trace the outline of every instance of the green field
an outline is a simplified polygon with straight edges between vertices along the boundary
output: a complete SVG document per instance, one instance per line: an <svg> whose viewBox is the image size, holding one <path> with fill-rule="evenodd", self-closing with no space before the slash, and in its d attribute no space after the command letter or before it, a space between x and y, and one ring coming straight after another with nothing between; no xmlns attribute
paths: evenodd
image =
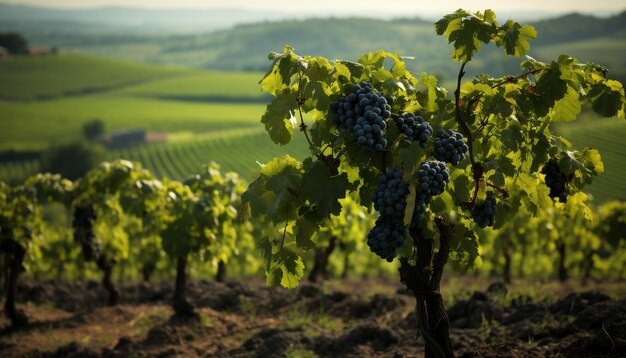
<svg viewBox="0 0 626 358"><path fill-rule="evenodd" d="M9 149L42 149L52 142L62 142L80 138L83 123L96 118L103 120L106 124L107 130L118 130L132 128L142 128L149 131L172 132L189 130L197 133L201 133L230 128L256 126L264 110L263 104L239 103L214 103L159 99L124 95L112 92L109 93L26 103L8 103L0 106L0 117L3 121L0 125L0 150Z"/></svg>
<svg viewBox="0 0 626 358"><path fill-rule="evenodd" d="M62 54L63 55L0 57L0 101L19 101L54 98L63 96L76 95L114 89L148 81L192 72L186 69L168 68L138 63L123 62L102 58Z"/></svg>
<svg viewBox="0 0 626 358"><path fill-rule="evenodd" d="M605 168L605 172L596 178L587 191L592 194L595 202L599 203L614 199L626 200L626 167L624 163L626 159L626 121L611 119L586 119L571 123L559 125L556 130L563 136L572 142L575 149L582 149L586 147L596 148L600 151Z"/></svg>
<svg viewBox="0 0 626 358"><path fill-rule="evenodd" d="M303 159L308 151L302 138L296 137L295 141L284 147L276 147L270 140L262 126L256 126L255 128L217 131L205 136L194 136L187 140L181 139L159 144L151 144L112 151L111 158L122 158L140 162L159 177L165 177L182 180L199 171L203 164L213 161L219 163L224 171L235 171L248 180L253 178L261 164L265 163L275 157L287 154Z"/></svg>
<svg viewBox="0 0 626 358"><path fill-rule="evenodd" d="M210 72L131 64L110 60L103 60L90 57L65 55L57 56L11 58L0 62L0 93L11 93L13 84L20 81L19 73L11 72L13 68L22 67L30 70L22 72L25 83L15 94L16 100L5 99L0 105L0 150L44 150L51 144L58 144L82 138L82 125L89 120L102 119L108 131L140 128L152 132L168 132L168 142L142 145L110 151L110 159L123 158L140 161L160 176L175 179L182 179L199 170L202 164L212 161L220 163L224 170L235 170L250 180L259 164L290 151L305 155L306 147L298 140L286 148L273 145L259 122L268 98L261 95L258 83L260 73L228 72ZM38 169L36 159L26 162L0 163L0 180L15 182ZM41 101L42 89L31 83L41 73L46 73L46 95L53 98ZM76 64L84 65L92 62L100 77L74 70ZM70 90L84 89L88 84L99 91L68 94ZM150 70L145 73L137 70L144 67ZM108 70L105 64L112 64Z"/></svg>

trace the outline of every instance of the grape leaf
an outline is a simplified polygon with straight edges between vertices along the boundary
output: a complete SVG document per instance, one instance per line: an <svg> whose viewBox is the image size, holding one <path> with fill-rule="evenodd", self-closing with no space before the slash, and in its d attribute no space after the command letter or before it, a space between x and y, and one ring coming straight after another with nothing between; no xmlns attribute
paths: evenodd
<svg viewBox="0 0 626 358"><path fill-rule="evenodd" d="M595 112L605 117L609 117L617 115L621 113L621 117L624 118L624 90L620 82L613 80L608 80L608 81L594 85L589 92L588 97L590 100L592 108Z"/></svg>
<svg viewBox="0 0 626 358"><path fill-rule="evenodd" d="M305 217L302 217L297 220L295 227L296 227L296 241L297 247L306 250L310 250L315 248L316 244L313 238L314 234L319 230L319 226L317 223L313 222Z"/></svg>
<svg viewBox="0 0 626 358"><path fill-rule="evenodd" d="M571 121L575 120L580 113L582 109L582 105L580 101L578 93L571 87L568 86L567 91L564 97L558 100L554 104L552 118L553 121Z"/></svg>
<svg viewBox="0 0 626 358"><path fill-rule="evenodd" d="M272 258L269 269L266 273L266 280L268 285L273 286L281 285L286 288L294 288L298 286L300 280L304 274L304 264L301 257L293 251L290 245L286 245L282 249L275 254Z"/></svg>
<svg viewBox="0 0 626 358"><path fill-rule="evenodd" d="M308 201L316 205L319 216L327 217L331 215L338 215L341 211L341 205L338 200L346 196L346 191L353 188L345 173L339 174L332 174L330 168L324 161L318 160L314 161L309 158L303 163L305 172L302 181L302 194Z"/></svg>
<svg viewBox="0 0 626 358"><path fill-rule="evenodd" d="M509 20L499 28L498 38L496 42L499 46L503 46L507 55L513 55L516 57L520 57L526 54L526 53L530 48L529 40L536 39L537 35L537 32L535 28L529 25L525 25L523 26L513 20Z"/></svg>
<svg viewBox="0 0 626 358"><path fill-rule="evenodd" d="M561 72L559 64L553 62L550 67L542 72L536 84L536 90L545 104L550 107L553 107L555 102L559 100L565 96L568 89L567 82L561 78Z"/></svg>
<svg viewBox="0 0 626 358"><path fill-rule="evenodd" d="M481 46L481 42L486 44L492 41L498 30L495 20L495 15L492 10L486 10L484 15L479 12L475 14L471 14L465 10L459 9L454 14L450 14L445 16L435 24L436 31L438 35L443 35L454 47L451 57L454 61L467 62L471 60L473 55L479 51Z"/></svg>
<svg viewBox="0 0 626 358"><path fill-rule="evenodd" d="M262 116L261 120L269 134L271 139L277 144L283 145L289 143L293 136L293 129L294 127L291 120L293 112L297 106L294 92L282 92L267 106L265 114Z"/></svg>

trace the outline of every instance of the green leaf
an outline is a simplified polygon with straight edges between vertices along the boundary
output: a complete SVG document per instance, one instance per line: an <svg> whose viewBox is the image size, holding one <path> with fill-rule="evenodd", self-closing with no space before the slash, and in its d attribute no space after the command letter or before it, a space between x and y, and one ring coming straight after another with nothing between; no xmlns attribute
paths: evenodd
<svg viewBox="0 0 626 358"><path fill-rule="evenodd" d="M525 195L521 195L521 201L531 215L535 217L544 212L553 205L549 195L549 189L545 184L541 185L538 179L530 174L520 173L517 179L517 185Z"/></svg>
<svg viewBox="0 0 626 358"><path fill-rule="evenodd" d="M470 198L470 177L463 170L459 169L455 169L451 172L452 184L452 194L454 201L457 205L462 203L469 202Z"/></svg>
<svg viewBox="0 0 626 358"><path fill-rule="evenodd" d="M269 72L264 76L260 82L261 86L261 90L276 96L282 92L285 87L283 83L283 80L279 72L278 68L271 67Z"/></svg>
<svg viewBox="0 0 626 358"><path fill-rule="evenodd" d="M562 151L560 160L559 161L559 167L567 175L574 175L575 179L573 184L580 189L585 186L591 184L593 177L604 172L604 166L599 153L596 149L585 148L582 152L574 151Z"/></svg>
<svg viewBox="0 0 626 358"><path fill-rule="evenodd" d="M304 163L304 168L305 172L302 181L302 194L309 202L316 205L319 216L327 217L331 215L339 215L341 211L341 206L339 199L344 198L347 190L353 188L345 173L341 174L332 173L330 168L324 161L307 159Z"/></svg>
<svg viewBox="0 0 626 358"><path fill-rule="evenodd" d="M481 42L486 44L492 41L495 36L498 32L497 24L495 21L495 14L490 10L486 10L484 15L479 12L475 14L471 14L464 10L460 9L454 13L445 16L435 24L436 31L438 35L442 35L447 39L449 43L453 43L454 49L451 55L452 60L463 62L467 62L471 60L473 55L479 51L481 46Z"/></svg>
<svg viewBox="0 0 626 358"><path fill-rule="evenodd" d="M438 97L438 81L436 77L432 75L428 75L427 73L423 72L421 77L420 84L427 88L427 99L425 107L427 111L432 112L438 110L438 105L437 107L436 101Z"/></svg>
<svg viewBox="0 0 626 358"><path fill-rule="evenodd" d="M608 80L605 82L594 85L589 92L588 97L590 100L592 108L595 112L605 117L615 116L621 113L621 117L624 118L624 90L620 82L613 80Z"/></svg>
<svg viewBox="0 0 626 358"><path fill-rule="evenodd" d="M454 225L454 234L449 244L451 249L450 258L453 269L458 272L466 271L475 267L480 263L479 256L479 246L477 234L472 230L467 228L463 222L460 222Z"/></svg>
<svg viewBox="0 0 626 358"><path fill-rule="evenodd" d="M575 120L580 113L582 109L582 105L577 92L572 88L568 87L565 95L562 99L555 101L552 114L552 121L571 121Z"/></svg>
<svg viewBox="0 0 626 358"><path fill-rule="evenodd" d="M517 151L519 147L524 141L523 128L520 122L516 120L510 120L508 127L501 132L500 139L507 149L513 151Z"/></svg>
<svg viewBox="0 0 626 358"><path fill-rule="evenodd" d="M279 284L286 288L296 288L304 274L304 264L301 257L285 245L285 247L272 257L269 269L266 273L267 284L271 286L276 286Z"/></svg>
<svg viewBox="0 0 626 358"><path fill-rule="evenodd" d="M539 170L539 167L547 161L552 147L549 140L544 133L536 133L535 136L535 143L532 147L532 163L530 167L530 172L535 172ZM512 177L512 174L508 175Z"/></svg>
<svg viewBox="0 0 626 358"><path fill-rule="evenodd" d="M347 82L355 82L362 76L364 71L364 66L361 64L356 62L341 60L339 60L334 62L336 76L339 78L344 76Z"/></svg>
<svg viewBox="0 0 626 358"><path fill-rule="evenodd" d="M358 62L363 65L369 67L378 68L382 68L385 58L389 57L389 53L382 50L377 50L379 51L369 53L364 55L360 58Z"/></svg>
<svg viewBox="0 0 626 358"><path fill-rule="evenodd" d="M319 224L310 220L305 217L297 219L296 226L296 243L297 247L306 250L310 250L315 248L316 244L313 238L315 234L319 229Z"/></svg>
<svg viewBox="0 0 626 358"><path fill-rule="evenodd" d="M293 92L282 92L267 106L265 114L262 116L261 121L265 126L266 131L269 133L271 139L277 144L283 145L289 143L293 137L294 121L293 113L297 107L295 95Z"/></svg>
<svg viewBox="0 0 626 358"><path fill-rule="evenodd" d="M517 57L520 57L526 54L530 47L528 40L536 39L537 35L537 32L535 28L529 25L525 25L523 26L513 20L509 20L499 28L498 38L496 42L498 46L503 46L507 55L513 55Z"/></svg>
<svg viewBox="0 0 626 358"><path fill-rule="evenodd" d="M509 222L512 216L518 213L516 209L510 206L511 200L505 200L503 201L498 201L497 206L495 220L493 228L495 230L502 228L505 224Z"/></svg>
<svg viewBox="0 0 626 358"><path fill-rule="evenodd" d="M561 72L559 64L553 62L550 67L542 72L536 84L536 89L540 97L549 107L553 107L555 102L559 100L565 96L568 90L567 82L561 78Z"/></svg>
<svg viewBox="0 0 626 358"><path fill-rule="evenodd" d="M408 172L412 173L419 169L419 167L423 161L425 161L427 153L420 145L419 142L412 142L408 145L406 145L398 151L398 155L397 156L399 160L401 168Z"/></svg>

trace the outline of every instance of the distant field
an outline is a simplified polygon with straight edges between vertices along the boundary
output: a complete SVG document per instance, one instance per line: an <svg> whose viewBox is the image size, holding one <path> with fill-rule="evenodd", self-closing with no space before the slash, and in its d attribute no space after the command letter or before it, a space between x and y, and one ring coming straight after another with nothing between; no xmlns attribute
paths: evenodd
<svg viewBox="0 0 626 358"><path fill-rule="evenodd" d="M147 81L190 72L190 70L169 68L145 64L124 62L94 57L62 54L64 55L0 57L0 100L30 100L80 94L118 88Z"/></svg>
<svg viewBox="0 0 626 358"><path fill-rule="evenodd" d="M12 98L31 101L10 101L0 104L0 149L35 150L43 149L51 143L64 142L80 138L83 123L97 118L105 122L107 130L118 130L132 128L141 128L151 131L174 132L189 130L198 133L231 128L253 126L257 124L264 109L262 97L257 83L262 74L256 73L226 73L176 69L75 55L37 57L11 57L0 60L0 97L11 94ZM46 100L34 100L45 95L58 98Z"/></svg>
<svg viewBox="0 0 626 358"><path fill-rule="evenodd" d="M215 160L226 170L233 170L250 179L258 166L257 162L263 163L276 156L291 152L303 157L307 148L299 139L285 148L273 145L259 122L268 98L261 95L258 83L261 73L229 72L209 72L197 70L182 70L153 66L131 64L82 56L55 56L10 58L4 62L0 61L0 93L14 93L14 98L28 101L10 101L0 104L0 150L41 150L53 143L61 143L81 138L82 124L95 118L103 120L108 131L136 128L169 133L170 142L142 145L110 151L110 159L123 158L140 161L160 177L183 179L200 169L203 164ZM37 160L0 164L0 180L15 182L38 170ZM32 82L39 76L47 82L45 91ZM88 87L100 89L94 93L72 93ZM18 83L24 78L24 85L18 90L13 92L12 83ZM95 74L84 74L82 68L89 68L89 62ZM56 98L40 100L43 93ZM24 68L22 72L11 72L16 68ZM75 84L71 79L75 77L79 79Z"/></svg>
<svg viewBox="0 0 626 358"><path fill-rule="evenodd" d="M259 73L239 72L213 72L195 71L189 74L124 88L116 93L127 95L196 101L254 102L265 101L257 81L263 76Z"/></svg>
<svg viewBox="0 0 626 358"><path fill-rule="evenodd" d="M149 144L128 147L110 151L109 159L125 159L141 162L143 166L160 178L166 177L171 179L184 180L192 174L199 172L203 165L213 161L221 165L223 171L235 171L247 180L251 180L259 167L259 163L265 163L273 158L289 154L299 159L304 159L308 151L303 139L299 136L287 146L277 146L273 144L262 126L257 126L245 129L218 130L205 135L183 134L174 136L172 142ZM15 183L27 176L36 173L38 169L38 164L36 160L0 164L0 181Z"/></svg>
<svg viewBox="0 0 626 358"><path fill-rule="evenodd" d="M107 130L117 130L129 128L143 128L150 131L158 131L171 132L189 130L200 133L228 128L256 126L264 110L263 104L237 103L205 103L126 96L113 92L104 94L66 98L55 100L26 103L11 103L0 105L0 150L11 149L42 149L52 142L63 142L80 138L83 123L96 118L104 120Z"/></svg>
<svg viewBox="0 0 626 358"><path fill-rule="evenodd" d="M165 177L182 180L199 171L204 164L214 161L221 165L222 171L235 171L247 180L251 180L262 163L266 163L273 158L289 154L299 159L304 159L308 152L307 146L302 138L298 137L287 146L277 146L272 143L262 126L248 130L233 130L219 131L205 138L200 136L191 140L183 140L125 148L111 152L110 158L122 158L140 162L159 177Z"/></svg>
<svg viewBox="0 0 626 358"><path fill-rule="evenodd" d="M621 38L617 37L606 37L593 39L568 42L554 46L544 46L538 47L533 50L540 59L556 59L560 55L565 53L584 62L593 62L601 65L609 69L609 76L624 81L626 78L626 42L623 35Z"/></svg>
<svg viewBox="0 0 626 358"><path fill-rule="evenodd" d="M626 200L626 168L625 164L626 158L626 121L611 119L587 119L557 126L557 131L572 142L576 150L586 147L596 148L600 151L606 172L595 178L593 183L586 191L594 196L594 201L600 203L608 200L617 199Z"/></svg>

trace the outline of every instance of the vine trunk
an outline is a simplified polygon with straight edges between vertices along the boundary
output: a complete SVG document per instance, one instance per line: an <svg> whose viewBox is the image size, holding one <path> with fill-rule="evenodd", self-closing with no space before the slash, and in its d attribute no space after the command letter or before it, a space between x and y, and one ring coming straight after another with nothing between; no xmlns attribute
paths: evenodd
<svg viewBox="0 0 626 358"><path fill-rule="evenodd" d="M418 333L422 335L425 342L425 358L445 358L454 357L449 331L449 321L440 291L440 284L444 267L447 261L450 251L448 243L453 234L452 227L441 218L436 218L435 222L440 234L440 247L435 255L433 241L425 239L418 228L412 227L410 231L416 250L416 258L414 266L406 258L401 259L400 274L401 281L413 294L416 300L415 312L418 325Z"/></svg>
<svg viewBox="0 0 626 358"><path fill-rule="evenodd" d="M109 295L108 300L108 305L113 306L117 304L119 300L119 293L116 289L113 283L112 278L112 272L114 264L111 260L107 259L105 255L101 255L97 261L97 266L103 273L102 283L104 287L107 291Z"/></svg>
<svg viewBox="0 0 626 358"><path fill-rule="evenodd" d="M8 254L6 254L8 266L7 289L7 293L5 305L5 312L8 318L10 319L12 328L19 328L27 325L28 319L24 312L16 308L17 284L19 275L23 269L23 261L26 251L19 243L11 239L12 240L7 240L8 250L3 250Z"/></svg>

